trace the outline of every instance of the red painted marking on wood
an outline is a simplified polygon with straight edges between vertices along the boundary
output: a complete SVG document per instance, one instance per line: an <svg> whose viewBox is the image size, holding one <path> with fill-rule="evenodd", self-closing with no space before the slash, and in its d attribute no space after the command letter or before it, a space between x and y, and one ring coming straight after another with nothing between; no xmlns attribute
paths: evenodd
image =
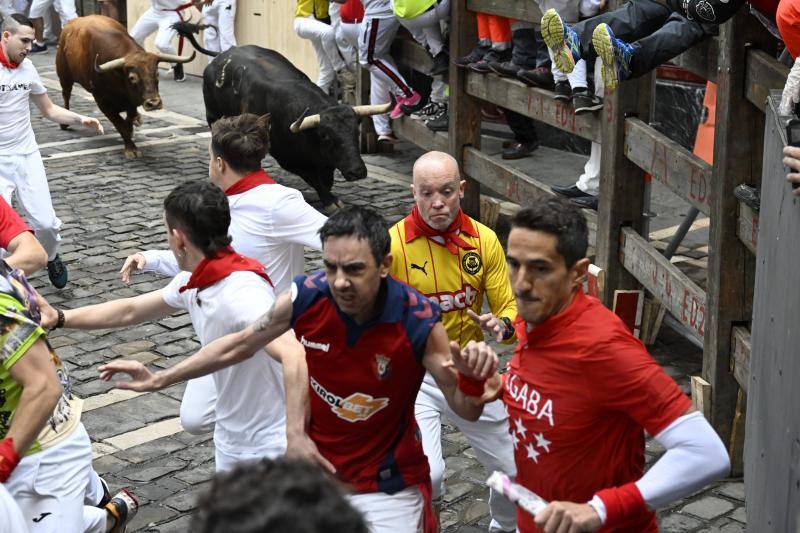
<svg viewBox="0 0 800 533"><path fill-rule="evenodd" d="M707 173L700 169L694 166L693 165L690 176L689 191L689 197L699 202L707 204L709 202L709 198L707 182Z"/></svg>

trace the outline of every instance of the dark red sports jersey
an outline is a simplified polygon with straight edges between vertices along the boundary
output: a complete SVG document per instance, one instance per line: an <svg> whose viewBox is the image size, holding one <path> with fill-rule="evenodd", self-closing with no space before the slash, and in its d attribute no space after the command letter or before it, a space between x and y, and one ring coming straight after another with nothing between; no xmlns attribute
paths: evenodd
<svg viewBox="0 0 800 533"><path fill-rule="evenodd" d="M504 378L503 399L509 415L509 429L514 445L518 482L548 501L588 502L601 489L621 486L642 477L644 462L644 430L655 436L689 409L691 401L652 358L638 339L632 336L622 321L596 299L585 295L579 290L569 308L527 331L527 324L519 318L515 324L519 343ZM643 522L631 523L613 531L638 532L657 532L655 516L652 512ZM539 532L529 514L518 512L518 527L522 533Z"/></svg>
<svg viewBox="0 0 800 533"><path fill-rule="evenodd" d="M309 373L311 416L309 435L323 456L336 466L338 477L359 492L383 492L391 494L429 480L429 465L423 451L414 413L414 403L425 372L421 363L431 329L440 319L440 308L412 288L390 277L383 281L379 296L383 303L380 316L361 326L339 309L332 297L324 271L312 275L296 277L297 295L293 304L292 326L298 339L305 348Z"/></svg>

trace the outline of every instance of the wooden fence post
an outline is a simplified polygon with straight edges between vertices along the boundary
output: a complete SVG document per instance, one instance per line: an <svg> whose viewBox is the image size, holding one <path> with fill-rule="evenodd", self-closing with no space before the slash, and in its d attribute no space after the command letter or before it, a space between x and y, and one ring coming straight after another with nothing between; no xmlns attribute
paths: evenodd
<svg viewBox="0 0 800 533"><path fill-rule="evenodd" d="M451 61L449 73L449 151L457 161L467 182L465 196L462 202L462 207L467 214L476 219L480 217L480 184L464 173L464 146L470 146L480 149L481 102L466 93L466 70L456 68L455 64ZM451 4L450 43L450 54L452 59L467 55L477 44L477 27L475 14L467 11L466 0L453 0Z"/></svg>

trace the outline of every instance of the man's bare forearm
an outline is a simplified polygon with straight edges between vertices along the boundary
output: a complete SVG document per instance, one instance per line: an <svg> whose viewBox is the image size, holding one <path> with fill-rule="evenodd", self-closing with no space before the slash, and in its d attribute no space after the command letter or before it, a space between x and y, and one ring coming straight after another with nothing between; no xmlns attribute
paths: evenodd
<svg viewBox="0 0 800 533"><path fill-rule="evenodd" d="M308 370L304 353L293 355L282 360L286 401L286 430L289 437L305 434L308 409Z"/></svg>
<svg viewBox="0 0 800 533"><path fill-rule="evenodd" d="M62 393L62 389L56 380L43 380L30 384L24 388L6 437L13 438L15 451L22 457L33 443L50 417Z"/></svg>

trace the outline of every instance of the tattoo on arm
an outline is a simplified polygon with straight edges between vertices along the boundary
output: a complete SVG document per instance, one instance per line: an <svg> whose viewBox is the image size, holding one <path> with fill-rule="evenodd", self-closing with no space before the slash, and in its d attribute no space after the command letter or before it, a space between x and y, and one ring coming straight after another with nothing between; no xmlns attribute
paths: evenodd
<svg viewBox="0 0 800 533"><path fill-rule="evenodd" d="M266 328L272 321L275 309L275 304L273 303L269 310L263 315L255 322L254 327L255 331L259 332L265 330Z"/></svg>

